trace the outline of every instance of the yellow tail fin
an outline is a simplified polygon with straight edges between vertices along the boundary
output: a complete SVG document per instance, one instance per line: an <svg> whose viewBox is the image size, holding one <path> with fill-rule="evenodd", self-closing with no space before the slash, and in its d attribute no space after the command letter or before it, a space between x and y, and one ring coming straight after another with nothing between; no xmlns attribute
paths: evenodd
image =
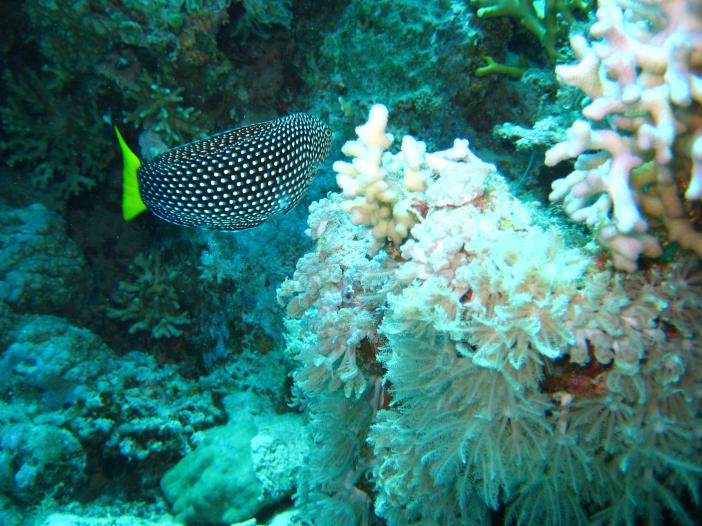
<svg viewBox="0 0 702 526"><path fill-rule="evenodd" d="M125 221L129 221L148 209L141 199L138 185L137 172L141 165L141 163L137 156L130 150L116 126L114 127L121 150L123 158L123 183L122 206L122 214Z"/></svg>

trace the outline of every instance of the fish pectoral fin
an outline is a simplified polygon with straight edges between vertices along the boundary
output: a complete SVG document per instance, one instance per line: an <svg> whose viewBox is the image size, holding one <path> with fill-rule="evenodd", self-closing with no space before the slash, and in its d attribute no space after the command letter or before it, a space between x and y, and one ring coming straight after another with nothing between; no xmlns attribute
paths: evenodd
<svg viewBox="0 0 702 526"><path fill-rule="evenodd" d="M123 160L122 210L122 214L125 221L129 221L148 209L147 208L140 196L137 175L138 170L141 166L141 163L137 156L130 150L116 126L115 130L122 154Z"/></svg>

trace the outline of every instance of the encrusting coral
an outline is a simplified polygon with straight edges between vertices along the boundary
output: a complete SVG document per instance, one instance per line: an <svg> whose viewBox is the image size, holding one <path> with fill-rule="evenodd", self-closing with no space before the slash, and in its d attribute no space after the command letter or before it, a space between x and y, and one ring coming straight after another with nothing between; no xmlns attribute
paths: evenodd
<svg viewBox="0 0 702 526"><path fill-rule="evenodd" d="M94 333L55 316L23 315L9 331L9 345L4 345L0 357L1 390L0 421L2 448L0 455L0 487L10 495L37 502L48 496L61 500L79 493L84 495L96 490L85 485L90 478L109 476L115 465L130 466L130 483L152 488L160 475L170 462L190 451L196 442L197 432L221 423L225 418L215 392L222 387L211 384L205 389L195 380L183 378L174 364L159 365L153 357L137 351L118 356Z"/></svg>
<svg viewBox="0 0 702 526"><path fill-rule="evenodd" d="M485 524L491 510L504 509L510 521L522 524L602 523L630 524L640 517L660 517L666 508L683 524L693 524L683 505L686 494L697 502L702 474L698 437L702 424L697 386L702 379L699 348L701 303L698 296L702 273L697 259L684 259L634 275L620 275L603 267L583 248L564 246L561 232L535 207L527 207L509 194L506 183L493 167L470 153L467 141L459 140L449 152L426 153L424 144L412 138L416 157L390 152L388 140L374 151L363 133L371 127L376 138L386 138L386 108L373 107L368 122L343 150L355 159L338 172L344 194L331 194L310 207L308 234L317 241L315 249L299 260L296 273L279 288L279 300L287 307L287 350L297 363L294 373L296 397L307 413L316 442L300 478L296 499L302 517L317 524L369 524L372 512L392 524ZM414 218L407 233L385 228L395 215L375 211L405 200ZM373 198L383 180L392 191L392 200ZM421 188L411 183L416 172L423 174ZM358 162L371 150L373 162Z"/></svg>
<svg viewBox="0 0 702 526"><path fill-rule="evenodd" d="M0 300L17 313L48 313L79 314L84 307L83 303L91 284L91 275L85 259L79 248L67 233L67 225L59 215L36 203L24 208L11 208L0 201Z"/></svg>
<svg viewBox="0 0 702 526"><path fill-rule="evenodd" d="M689 0L642 0L631 2L616 0L600 0L595 23L589 33L597 40L591 43L582 35L572 36L571 46L579 60L578 64L557 66L556 73L562 83L580 88L591 99L582 111L584 119L576 121L569 131L569 139L552 147L546 154L545 164L554 165L566 159L577 158L574 171L553 183L551 201L563 201L565 211L573 220L585 223L596 231L598 241L611 252L614 266L629 271L636 270L639 256L659 257L662 249L653 227L663 225L670 240L702 257L702 233L690 218L702 197L702 79L698 73L702 62L702 15L696 2Z"/></svg>

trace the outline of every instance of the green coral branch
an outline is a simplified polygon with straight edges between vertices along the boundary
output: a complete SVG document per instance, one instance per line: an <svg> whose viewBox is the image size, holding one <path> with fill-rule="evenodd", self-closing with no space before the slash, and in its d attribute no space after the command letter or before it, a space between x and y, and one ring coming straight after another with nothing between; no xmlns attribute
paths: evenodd
<svg viewBox="0 0 702 526"><path fill-rule="evenodd" d="M471 0L471 6L477 7L477 13L479 17L492 17L507 16L516 20L537 38L552 59L560 58L561 54L556 49L561 32L561 18L568 26L575 21L575 11L586 11L592 8L593 0L543 0L539 1L525 0Z"/></svg>
<svg viewBox="0 0 702 526"><path fill-rule="evenodd" d="M521 79L527 68L522 66L514 66L497 62L490 56L485 55L482 57L486 60L486 65L479 67L475 70L475 75L481 77L493 74L499 74L511 77L517 80Z"/></svg>

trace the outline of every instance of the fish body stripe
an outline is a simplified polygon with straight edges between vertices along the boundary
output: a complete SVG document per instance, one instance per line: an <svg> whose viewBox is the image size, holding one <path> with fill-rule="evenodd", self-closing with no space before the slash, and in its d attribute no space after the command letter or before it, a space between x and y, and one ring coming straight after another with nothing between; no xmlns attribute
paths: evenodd
<svg viewBox="0 0 702 526"><path fill-rule="evenodd" d="M177 225L202 227L221 230L238 230L254 227L274 215L287 212L297 204L307 188L318 167L328 157L331 141L331 130L318 119L308 114L300 113L227 131L171 149L139 168L137 175L141 199L156 216Z"/></svg>

